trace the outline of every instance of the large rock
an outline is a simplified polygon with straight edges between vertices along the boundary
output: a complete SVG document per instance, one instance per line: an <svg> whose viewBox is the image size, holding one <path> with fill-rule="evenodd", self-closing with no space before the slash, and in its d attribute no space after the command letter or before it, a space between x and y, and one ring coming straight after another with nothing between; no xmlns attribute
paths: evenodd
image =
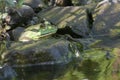
<svg viewBox="0 0 120 80"><path fill-rule="evenodd" d="M68 29L69 27L69 31L71 28L71 31L78 35L82 36L86 36L89 32L87 17L86 8L82 7L52 7L54 8L47 9L39 13L39 16L43 18L45 18L52 23L58 26L59 29L62 29L67 27ZM66 30L65 32L67 32Z"/></svg>
<svg viewBox="0 0 120 80"><path fill-rule="evenodd" d="M10 50L2 55L3 62L7 63L15 69L16 69L18 76L22 76L26 77L28 75L29 77L30 78L25 80L31 80L29 75L34 74L31 76L36 75L44 74L40 77L49 78L45 76L50 76L52 77L65 72L64 71L69 68L69 63L74 62L72 61L81 55L79 55L79 51L74 44L66 40L59 38L61 39L49 38L43 38L45 39L41 39L41 40L28 43L22 43L16 42L12 43L10 48L8 49ZM25 74L21 74L21 70L23 73L23 70ZM44 71L44 73L41 72ZM48 79L46 79L44 80L48 80ZM52 80L50 78L49 80ZM40 74L35 74L38 73ZM45 73L46 72L48 73Z"/></svg>
<svg viewBox="0 0 120 80"><path fill-rule="evenodd" d="M120 33L120 12L119 14L120 10L120 7L119 9L120 5L119 3L111 3L107 2L103 4L97 6L94 12L93 17L94 17L93 30L92 28L93 37L102 37L100 36L104 37L102 36L106 37L110 37L110 38L114 37L118 37Z"/></svg>

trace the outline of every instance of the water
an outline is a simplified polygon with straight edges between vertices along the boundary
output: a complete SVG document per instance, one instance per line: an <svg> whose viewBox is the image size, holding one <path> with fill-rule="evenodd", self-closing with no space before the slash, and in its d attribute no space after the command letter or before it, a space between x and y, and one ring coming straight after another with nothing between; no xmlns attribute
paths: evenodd
<svg viewBox="0 0 120 80"><path fill-rule="evenodd" d="M119 72L113 70L112 66L106 65L104 64L107 62L103 63L105 62L101 62L103 66L103 67L96 62L92 62L91 60L85 60L87 61L83 61L81 64L74 66L76 65L72 65L68 64L71 66L67 66L68 67L64 68L65 67L64 65L63 68L58 68L60 69L58 70L54 68L50 70L40 70L40 68L39 67L23 68L17 69L17 71L19 74L17 79L15 80L120 80L120 76ZM110 64L109 62L111 61L108 61L109 65ZM73 64L72 62L71 64Z"/></svg>
<svg viewBox="0 0 120 80"><path fill-rule="evenodd" d="M108 60L105 56L98 57L96 58L95 54L93 58L93 55L92 58L88 57L90 58L86 57L83 61L76 62L78 63L73 62L67 63L69 64L61 65L61 68L60 65L56 65L52 66L48 65L49 66L49 70L47 66L46 69L44 65L43 67L38 66L22 68L16 68L16 72L18 72L18 76L16 80L120 80L120 76L119 76L120 74L118 70L115 70L116 68L116 66L114 70L113 64L115 62L116 58L112 58ZM98 51L99 54L96 55L98 55L101 53Z"/></svg>
<svg viewBox="0 0 120 80"><path fill-rule="evenodd" d="M25 64L23 67L20 63L18 66L13 64L12 66L8 64L8 66L3 72L5 72L4 75L11 75L13 76L12 79L8 78L6 79L15 80L120 80L120 59L119 55L117 55L115 54L120 52L120 49L118 48L113 49L93 48L89 48L91 49L84 50L77 59L71 59L71 54L70 56L69 54L70 58L68 61L60 63L55 64L39 65L39 63L32 62L32 63L28 65L28 64L25 63ZM24 59L24 58L15 56L15 58L17 60L15 61L20 60L16 58L21 58L20 59L23 63ZM0 80L6 80L1 78L3 77L0 77ZM2 75L4 74L0 73L0 76L4 76ZM15 78L14 76L13 73L15 73ZM31 56L29 55L31 54L27 55L27 56ZM13 55L12 60L14 57ZM25 58L25 59L26 61L26 56ZM57 59L56 61L58 61ZM13 61L12 63L14 63ZM30 63L29 61L28 63ZM11 56L10 57L11 59Z"/></svg>

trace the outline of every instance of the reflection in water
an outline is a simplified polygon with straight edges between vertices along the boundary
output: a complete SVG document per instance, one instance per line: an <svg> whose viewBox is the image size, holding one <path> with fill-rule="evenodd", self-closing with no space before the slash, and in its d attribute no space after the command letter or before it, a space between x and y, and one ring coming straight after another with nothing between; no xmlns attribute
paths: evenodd
<svg viewBox="0 0 120 80"><path fill-rule="evenodd" d="M84 55L84 58L82 62L80 62L80 64L74 69L69 70L65 75L60 77L54 80L120 80L120 74L117 70L117 72L112 72L114 71L113 64L113 62L114 64L117 57L114 56L114 57L108 60L105 55L104 53L106 52L102 50L102 51L98 49L94 50L91 49L91 50L86 51Z"/></svg>
<svg viewBox="0 0 120 80"><path fill-rule="evenodd" d="M17 78L17 80L53 80L53 79L65 74L69 69L69 68L71 64L57 64L53 65L49 65L41 66L25 67L21 68L22 67L16 68L15 69L18 75Z"/></svg>
<svg viewBox="0 0 120 80"><path fill-rule="evenodd" d="M90 54L92 55L92 59L87 53L86 55L82 62L78 62L80 63L76 66L75 62L70 62L72 63L62 65L60 66L61 65L56 65L52 66L48 65L50 69L46 68L43 65L44 69L44 71L42 67L42 71L40 66L25 68L16 68L16 72L17 71L19 75L17 80L22 80L20 79L25 80L120 80L119 76L120 76L119 72L113 72L113 67L112 65L115 60L115 58L113 58L109 60L106 59L105 54L101 54L100 50L99 52L98 50L96 54L100 56L96 58L96 55L94 54Z"/></svg>

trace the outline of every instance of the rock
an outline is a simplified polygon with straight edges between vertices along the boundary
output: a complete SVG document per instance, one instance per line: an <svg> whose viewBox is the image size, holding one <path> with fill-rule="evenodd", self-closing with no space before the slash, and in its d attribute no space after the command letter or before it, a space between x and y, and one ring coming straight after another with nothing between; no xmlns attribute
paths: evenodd
<svg viewBox="0 0 120 80"><path fill-rule="evenodd" d="M45 18L49 21L57 26L58 26L59 29L63 29L63 31L59 30L62 31L59 33L72 34L79 36L84 36L88 35L89 31L88 23L87 18L86 8L82 7L55 7L53 8L52 8L44 10L38 14L41 18ZM56 14L57 13L59 14Z"/></svg>
<svg viewBox="0 0 120 80"><path fill-rule="evenodd" d="M21 35L25 30L26 29L22 27L18 27L9 32L11 40L15 41L19 41L18 40Z"/></svg>
<svg viewBox="0 0 120 80"><path fill-rule="evenodd" d="M6 21L8 24L8 25L12 26L12 29L18 26L19 24L19 26L23 24L26 24L28 20L29 22L30 18L31 20L34 15L34 12L32 8L26 5L23 5L22 7L16 10L12 9L11 8L8 12L8 16L6 17ZM29 14L28 15L28 13L29 13ZM8 20L8 18L9 18L9 19Z"/></svg>
<svg viewBox="0 0 120 80"><path fill-rule="evenodd" d="M120 15L119 17L120 12L119 14L120 11L119 6L120 8L120 4L119 2L115 3L116 2L112 3L108 1L107 1L103 3L99 2L101 3L98 3L98 4L93 12L93 18L94 22L93 23L93 27L91 31L91 37L99 40L99 42L98 43L94 45L94 47L101 48L117 48L115 47L119 48L120 42L119 44L120 40L119 38L120 32L120 28L119 30L120 22L119 24L120 20Z"/></svg>
<svg viewBox="0 0 120 80"><path fill-rule="evenodd" d="M110 3L107 3L97 6L95 10L93 15L94 19L93 27L92 32L92 36L95 37L100 37L98 38L103 37L107 37L106 40L109 36L109 38L114 38L119 36L120 34L120 28L119 30L120 26L119 28L120 24L120 21L119 23L120 19L120 15L119 17L120 13L119 14L120 10L120 8L119 10L120 4L119 3L109 4Z"/></svg>
<svg viewBox="0 0 120 80"><path fill-rule="evenodd" d="M46 7L46 6L43 0L24 0L24 3L22 3L31 7L36 11L34 12L39 12L40 10L41 9Z"/></svg>
<svg viewBox="0 0 120 80"><path fill-rule="evenodd" d="M2 55L3 62L6 62L12 66L13 68L19 70L17 71L16 71L19 76L20 73L23 77L27 75L22 74L21 73L21 71L24 71L25 74L27 74L27 70L29 72L28 74L38 75L40 74L44 74L40 77L44 77L47 78L46 75L52 76L54 76L58 74L65 73L63 72L70 68L70 64L75 58L76 60L76 54L80 56L80 52L79 51L74 44L66 40L61 38L57 39L50 37L52 38L45 38L38 41L26 43L15 42L11 44L11 46L7 52ZM45 73L44 75L45 71L49 72L46 74ZM44 73L42 72L43 70L44 72ZM29 78L31 78L30 75ZM25 79L28 80L30 79ZM32 69L32 73L31 71Z"/></svg>

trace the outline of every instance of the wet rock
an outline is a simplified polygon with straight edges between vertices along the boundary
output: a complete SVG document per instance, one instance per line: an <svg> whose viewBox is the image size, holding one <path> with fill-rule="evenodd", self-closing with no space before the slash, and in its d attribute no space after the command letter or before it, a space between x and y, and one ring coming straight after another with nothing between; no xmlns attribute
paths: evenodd
<svg viewBox="0 0 120 80"><path fill-rule="evenodd" d="M87 17L86 8L82 7L56 7L48 9L47 9L43 11L38 14L41 18L47 18L45 19L56 25L56 27L57 25L60 31L59 33L64 34L70 34L74 36L75 35L77 35L77 37L84 36L84 38L87 34L88 36L89 30ZM59 14L56 14L57 13Z"/></svg>
<svg viewBox="0 0 120 80"><path fill-rule="evenodd" d="M16 9L9 9L8 14L7 18L6 16L6 21L8 24L9 25L10 25L12 29L23 24L26 24L28 20L29 22L30 18L31 20L34 15L34 12L32 8L26 5L24 5L20 8L15 10ZM28 15L28 13L29 13L29 14Z"/></svg>

